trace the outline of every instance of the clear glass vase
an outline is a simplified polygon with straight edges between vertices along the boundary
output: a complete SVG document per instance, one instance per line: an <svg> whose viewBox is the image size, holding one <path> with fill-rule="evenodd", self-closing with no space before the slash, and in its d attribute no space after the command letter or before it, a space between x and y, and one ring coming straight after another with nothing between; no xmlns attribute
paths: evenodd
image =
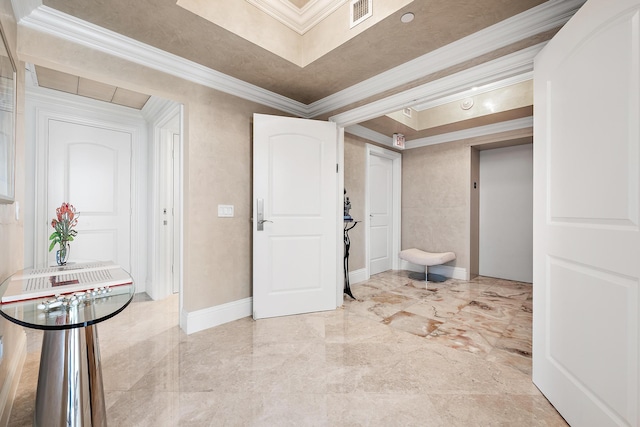
<svg viewBox="0 0 640 427"><path fill-rule="evenodd" d="M61 266L66 264L69 256L70 250L70 246L68 241L65 241L60 243L59 248L56 252L56 260L57 264Z"/></svg>

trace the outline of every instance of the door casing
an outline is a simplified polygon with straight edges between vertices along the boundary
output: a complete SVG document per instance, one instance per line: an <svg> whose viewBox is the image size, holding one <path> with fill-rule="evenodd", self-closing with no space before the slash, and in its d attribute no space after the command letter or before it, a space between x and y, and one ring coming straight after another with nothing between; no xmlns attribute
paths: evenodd
<svg viewBox="0 0 640 427"><path fill-rule="evenodd" d="M371 144L366 144L366 153L365 168L367 175L365 193L365 216L364 220L365 234L365 248L366 278L370 279L370 244L371 240L370 231L370 219L371 211L369 197L369 192L370 186L369 179L370 157L374 155L392 160L392 217L391 260L391 268L396 271L399 267L399 260L398 255L401 249L401 198L402 156L400 153Z"/></svg>

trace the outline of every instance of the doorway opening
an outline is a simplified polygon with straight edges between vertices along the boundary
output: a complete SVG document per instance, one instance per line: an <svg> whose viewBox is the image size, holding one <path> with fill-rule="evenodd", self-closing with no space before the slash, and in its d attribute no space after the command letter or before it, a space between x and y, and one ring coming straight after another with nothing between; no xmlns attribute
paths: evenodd
<svg viewBox="0 0 640 427"><path fill-rule="evenodd" d="M531 140L518 140L508 143L478 145L471 147L470 238L470 278L478 275L532 283L533 179L532 173L533 163Z"/></svg>
<svg viewBox="0 0 640 427"><path fill-rule="evenodd" d="M76 95L39 87L28 87L25 111L26 135L26 182L25 223L32 223L33 227L25 227L25 259L35 266L49 264L48 242L50 217L54 206L64 201L74 204L81 213L82 235L86 237L75 242L71 261L90 259L114 261L130 272L136 282L137 292L146 292L155 299L180 291L181 275L181 227L180 218L182 202L180 198L182 107L173 101L151 97L140 110L110 104ZM173 214L171 233L160 236L158 229L163 219L157 214L160 196L171 202L166 211ZM158 269L167 263L159 263L156 258L161 250L172 258L171 276L162 282L167 289L157 286ZM72 164L52 157L64 145L73 144ZM119 212L118 228L105 224L100 210ZM172 159L170 163L160 169L160 141L168 141L163 157ZM115 200L113 208L103 206L111 193L124 197L125 201ZM124 170L107 169L107 165L124 165ZM110 194L107 190L113 181L119 184ZM107 161L111 152L116 153L118 161ZM115 148L116 140L114 134L125 141ZM70 185L51 183L69 182L69 177L73 178ZM98 181L96 176L107 177ZM81 178L91 176L91 180Z"/></svg>
<svg viewBox="0 0 640 427"><path fill-rule="evenodd" d="M152 252L152 270L147 292L151 298L156 300L165 298L180 291L181 275L181 223L182 210L181 189L182 127L182 109L179 105L172 103L165 107L164 113L154 121L152 158L154 159L152 167L153 180L151 185L153 198L151 202L153 213Z"/></svg>
<svg viewBox="0 0 640 427"><path fill-rule="evenodd" d="M365 194L365 240L367 279L372 275L392 269L398 269L398 254L400 250L401 226L401 191L402 157L400 153L367 143L366 148L366 172L367 176Z"/></svg>

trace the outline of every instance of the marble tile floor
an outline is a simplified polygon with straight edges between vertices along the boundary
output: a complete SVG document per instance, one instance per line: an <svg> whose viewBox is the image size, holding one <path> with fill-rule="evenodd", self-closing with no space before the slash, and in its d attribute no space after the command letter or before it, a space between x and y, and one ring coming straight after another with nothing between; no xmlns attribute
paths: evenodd
<svg viewBox="0 0 640 427"><path fill-rule="evenodd" d="M424 288L424 283L409 279L406 271L388 271L351 287L357 300L346 299L343 307L333 311L254 321L249 317L187 336L178 327L178 296L155 302L140 294L123 313L99 325L99 330L106 405L109 426L566 426L565 422L531 382L531 284L480 277L467 282L452 279ZM27 334L27 354L9 425L26 427L32 424L39 359L41 332L29 330Z"/></svg>

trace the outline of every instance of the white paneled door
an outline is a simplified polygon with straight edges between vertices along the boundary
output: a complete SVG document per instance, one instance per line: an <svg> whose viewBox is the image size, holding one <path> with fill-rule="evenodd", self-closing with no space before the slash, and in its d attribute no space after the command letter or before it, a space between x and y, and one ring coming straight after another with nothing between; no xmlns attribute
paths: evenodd
<svg viewBox="0 0 640 427"><path fill-rule="evenodd" d="M122 266L125 270L130 271L131 198L131 167L132 135L126 132L101 128L92 125L75 123L59 120L48 120L48 149L49 153L48 172L48 205L47 210L53 218L56 209L63 201L72 204L81 214L77 225L78 235L71 245L70 260L111 260ZM49 264L55 264L54 250L49 256Z"/></svg>
<svg viewBox="0 0 640 427"><path fill-rule="evenodd" d="M393 213L393 160L371 153L369 157L368 185L369 199L369 224L370 230L369 262L370 276L391 269L392 263Z"/></svg>
<svg viewBox="0 0 640 427"><path fill-rule="evenodd" d="M253 315L255 319L336 309L336 295L338 227L337 196L337 129L334 123L255 114L254 118L253 165Z"/></svg>
<svg viewBox="0 0 640 427"><path fill-rule="evenodd" d="M589 0L536 57L534 74L535 114L534 167L534 222L533 381L571 426L640 426L639 403L639 366L640 195L640 0Z"/></svg>

